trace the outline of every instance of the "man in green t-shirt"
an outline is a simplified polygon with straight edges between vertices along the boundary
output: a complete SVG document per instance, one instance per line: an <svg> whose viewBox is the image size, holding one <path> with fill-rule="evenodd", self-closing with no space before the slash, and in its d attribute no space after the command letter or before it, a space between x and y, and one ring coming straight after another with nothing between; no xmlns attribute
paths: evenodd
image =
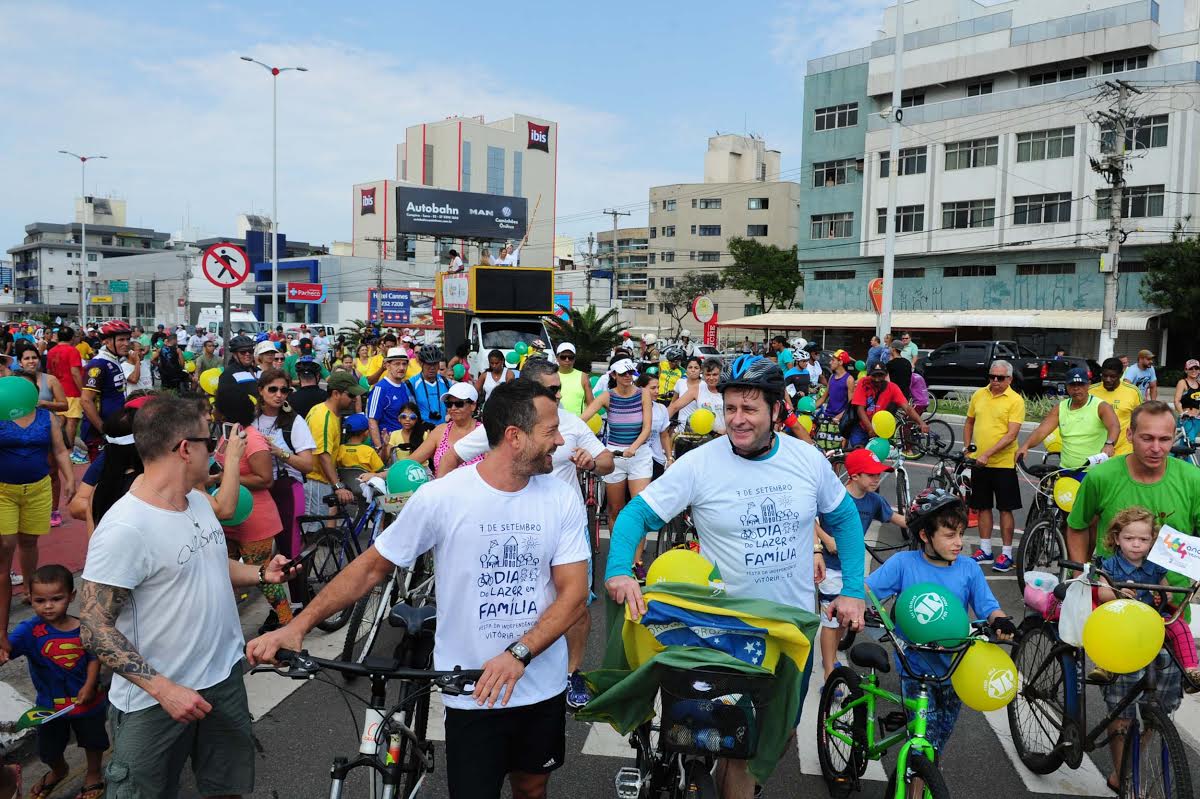
<svg viewBox="0 0 1200 799"><path fill-rule="evenodd" d="M1080 562L1089 562L1092 553L1104 555L1110 554L1103 545L1104 535L1111 520L1118 512L1133 506L1141 506L1160 516L1165 523L1182 532L1193 535L1200 531L1200 469L1170 455L1175 433L1176 419L1169 406L1159 401L1147 401L1132 411L1127 435L1133 448L1132 454L1112 458L1090 469L1082 483L1068 520L1067 550L1071 559Z"/></svg>

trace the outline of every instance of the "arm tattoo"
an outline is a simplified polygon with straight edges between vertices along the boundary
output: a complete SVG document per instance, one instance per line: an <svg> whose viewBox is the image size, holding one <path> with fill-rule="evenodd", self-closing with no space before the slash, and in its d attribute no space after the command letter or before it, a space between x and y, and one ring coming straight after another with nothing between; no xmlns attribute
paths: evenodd
<svg viewBox="0 0 1200 799"><path fill-rule="evenodd" d="M83 580L80 588L81 610L81 636L83 645L114 672L139 683L158 674L142 657L127 638L116 629L115 622L121 610L131 598L131 590Z"/></svg>

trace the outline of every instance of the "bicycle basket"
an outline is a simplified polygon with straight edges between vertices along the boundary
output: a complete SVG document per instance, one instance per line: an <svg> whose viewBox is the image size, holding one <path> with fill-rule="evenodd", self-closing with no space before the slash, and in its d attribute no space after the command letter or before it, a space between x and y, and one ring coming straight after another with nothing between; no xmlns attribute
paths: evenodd
<svg viewBox="0 0 1200 799"><path fill-rule="evenodd" d="M664 667L659 670L662 709L661 724L661 747L667 751L750 760L756 753L759 729L757 711L771 699L774 679L773 675L756 675L710 668L683 669Z"/></svg>

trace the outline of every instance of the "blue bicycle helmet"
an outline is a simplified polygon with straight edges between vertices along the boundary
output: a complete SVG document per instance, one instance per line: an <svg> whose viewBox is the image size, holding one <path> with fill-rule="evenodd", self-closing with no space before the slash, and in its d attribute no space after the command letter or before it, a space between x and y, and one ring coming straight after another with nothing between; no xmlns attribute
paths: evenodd
<svg viewBox="0 0 1200 799"><path fill-rule="evenodd" d="M263 332L259 332L255 337L255 342L257 343L269 340L269 334Z"/></svg>
<svg viewBox="0 0 1200 799"><path fill-rule="evenodd" d="M744 354L725 364L718 385L718 391L722 392L731 387L757 388L766 393L780 395L784 389L784 376L777 364L761 356Z"/></svg>

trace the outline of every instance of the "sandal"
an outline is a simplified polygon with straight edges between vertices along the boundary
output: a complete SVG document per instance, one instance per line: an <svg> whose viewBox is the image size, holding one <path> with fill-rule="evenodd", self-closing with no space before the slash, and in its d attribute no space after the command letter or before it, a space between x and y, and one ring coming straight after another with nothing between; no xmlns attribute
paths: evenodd
<svg viewBox="0 0 1200 799"><path fill-rule="evenodd" d="M94 784L83 786L74 799L103 799L106 787L106 783L102 781Z"/></svg>
<svg viewBox="0 0 1200 799"><path fill-rule="evenodd" d="M1115 794L1121 794L1121 788L1119 778L1117 784L1114 785L1112 776L1109 776L1106 780L1107 787Z"/></svg>
<svg viewBox="0 0 1200 799"><path fill-rule="evenodd" d="M30 789L29 799L45 799L51 795L65 778L55 779L51 780L54 776L53 771L47 771L35 785Z"/></svg>

